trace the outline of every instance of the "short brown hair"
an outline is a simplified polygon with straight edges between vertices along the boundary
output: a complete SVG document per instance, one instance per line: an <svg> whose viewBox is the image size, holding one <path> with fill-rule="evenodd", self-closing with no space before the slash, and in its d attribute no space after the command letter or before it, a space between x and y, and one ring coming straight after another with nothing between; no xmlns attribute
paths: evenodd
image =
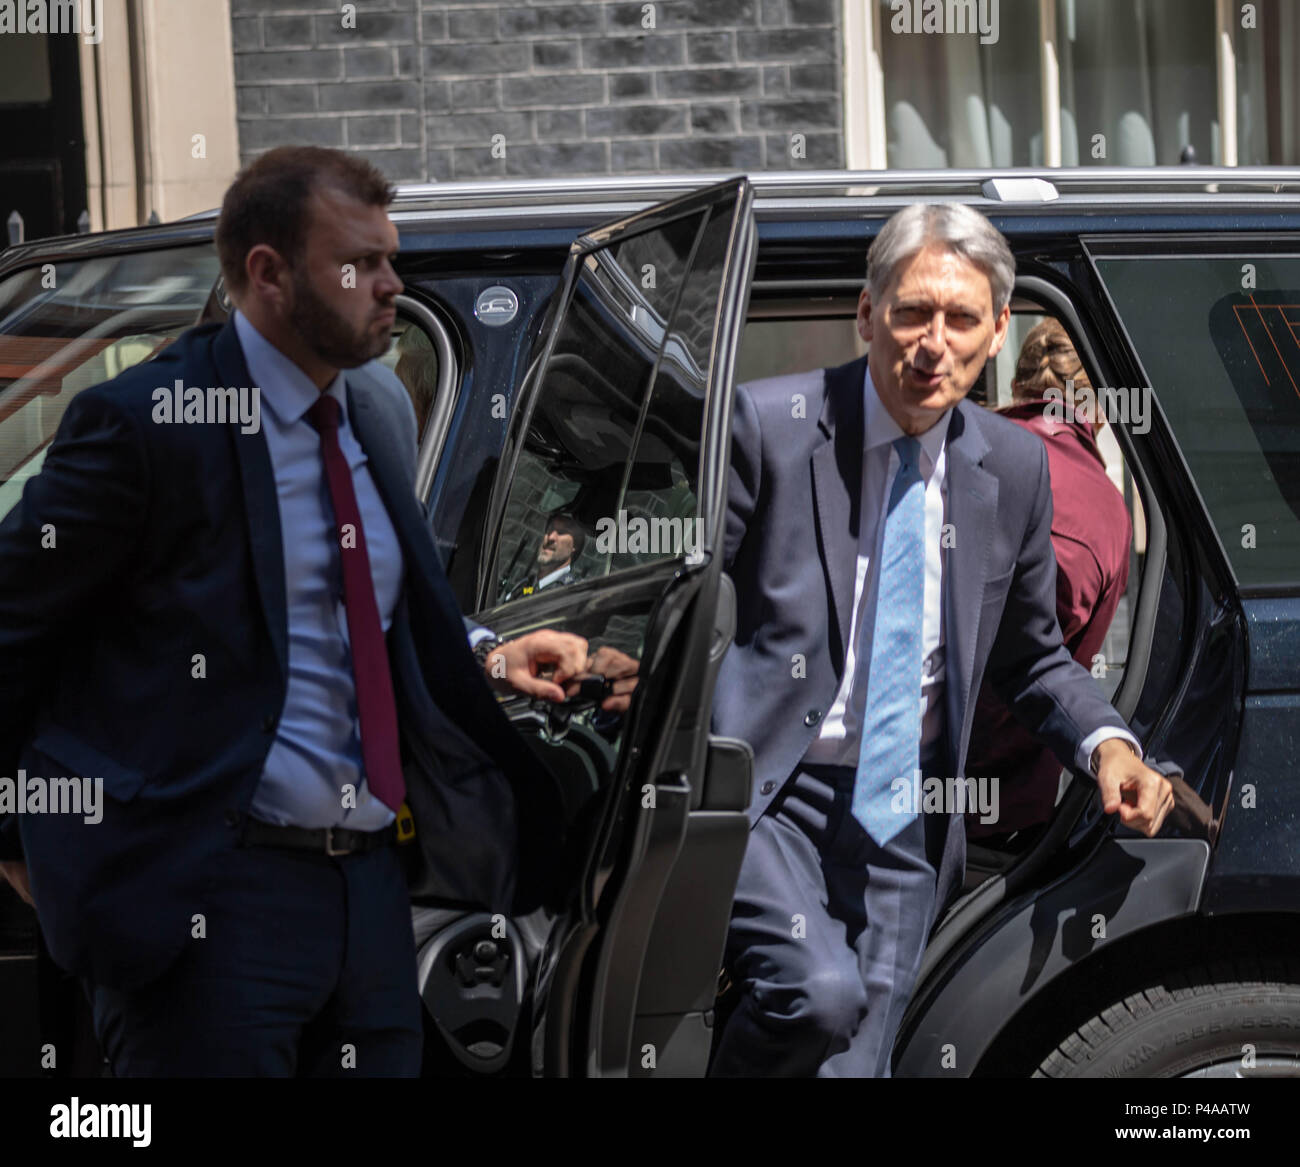
<svg viewBox="0 0 1300 1167"><path fill-rule="evenodd" d="M260 243L270 246L291 263L300 258L306 239L309 211L308 202L314 190L326 185L367 205L388 206L395 191L381 172L364 158L317 146L283 146L270 150L241 170L224 196L215 232L215 245L227 288L239 292L245 284L244 262L249 251Z"/></svg>
<svg viewBox="0 0 1300 1167"><path fill-rule="evenodd" d="M1050 317L1031 329L1023 342L1012 383L1013 399L1017 401L1037 399L1044 396L1048 389L1064 390L1066 380L1070 379L1079 388L1091 388L1091 382L1068 334L1058 319Z"/></svg>

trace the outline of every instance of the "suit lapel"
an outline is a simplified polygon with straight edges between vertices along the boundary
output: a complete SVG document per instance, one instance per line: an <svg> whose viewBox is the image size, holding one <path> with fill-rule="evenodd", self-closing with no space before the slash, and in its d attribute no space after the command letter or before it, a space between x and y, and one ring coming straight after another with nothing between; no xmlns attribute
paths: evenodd
<svg viewBox="0 0 1300 1167"><path fill-rule="evenodd" d="M287 677L287 609L283 551L278 499L272 466L265 436L261 429L249 434L242 433L238 424L232 421L228 429L234 448L243 488L252 561L263 612L282 676ZM250 387L251 379L234 325L230 320L216 335L213 342L213 359L222 386Z"/></svg>
<svg viewBox="0 0 1300 1167"><path fill-rule="evenodd" d="M976 419L979 407L962 400L952 413L947 440L947 522L953 526L954 538L945 568L946 696L950 745L954 766L962 767L968 733L966 722L971 706L971 691L991 536L997 516L998 480L979 464L989 448Z"/></svg>
<svg viewBox="0 0 1300 1167"><path fill-rule="evenodd" d="M371 398L372 388L350 374L346 379L349 417L358 441L367 456L370 473L396 532L404 557L404 596L418 588L426 602L431 602L446 627L464 630L463 619L436 554L424 511L415 498L413 479L405 473L399 460L393 456L396 436ZM472 665L467 641L463 636L458 642L464 649L460 664ZM443 649L442 664L451 669L453 661L448 649Z"/></svg>
<svg viewBox="0 0 1300 1167"><path fill-rule="evenodd" d="M427 573L428 565L424 560L424 553L432 554L432 542L424 536L422 513L413 493L414 485L401 471L400 464L392 455L394 436L384 422L365 387L356 386L353 376L347 376L347 396L350 422L359 443L367 456L369 471L385 505L406 557L415 557L414 566ZM411 574L408 566L407 577Z"/></svg>
<svg viewBox="0 0 1300 1167"><path fill-rule="evenodd" d="M827 439L815 449L811 459L814 507L819 549L834 605L834 617L839 639L838 664L842 668L849 638L861 516L861 492L864 444L863 399L866 356L825 372L825 397L818 424Z"/></svg>

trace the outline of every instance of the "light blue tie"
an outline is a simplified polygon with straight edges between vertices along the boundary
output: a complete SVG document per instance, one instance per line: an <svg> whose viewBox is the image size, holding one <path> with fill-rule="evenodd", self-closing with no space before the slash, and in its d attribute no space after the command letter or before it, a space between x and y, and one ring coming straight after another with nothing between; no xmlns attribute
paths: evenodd
<svg viewBox="0 0 1300 1167"><path fill-rule="evenodd" d="M918 808L913 805L913 780L920 761L922 632L925 573L925 489L919 466L920 443L914 437L901 437L892 444L901 461L889 495L877 572L877 596L858 766L853 790L852 813L872 838L882 846L915 820ZM895 809L895 784L900 778L907 783Z"/></svg>

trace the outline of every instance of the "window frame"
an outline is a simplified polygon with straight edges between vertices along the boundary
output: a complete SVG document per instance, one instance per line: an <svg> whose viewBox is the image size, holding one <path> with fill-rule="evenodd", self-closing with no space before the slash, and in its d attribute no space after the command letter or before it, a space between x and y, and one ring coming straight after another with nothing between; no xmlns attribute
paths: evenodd
<svg viewBox="0 0 1300 1167"><path fill-rule="evenodd" d="M433 402L422 433L417 434L418 448L415 479L415 493L422 506L427 507L433 483L461 394L464 379L449 327L433 309L406 291L394 298L398 319L421 329L430 341L438 359L438 373Z"/></svg>

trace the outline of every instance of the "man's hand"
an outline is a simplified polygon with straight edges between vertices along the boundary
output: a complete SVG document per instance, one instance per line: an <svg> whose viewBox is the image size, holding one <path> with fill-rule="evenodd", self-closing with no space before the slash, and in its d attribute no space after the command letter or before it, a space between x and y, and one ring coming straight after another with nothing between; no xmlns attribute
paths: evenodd
<svg viewBox="0 0 1300 1167"><path fill-rule="evenodd" d="M26 863L22 861L0 861L0 873L26 903L35 907L31 892Z"/></svg>
<svg viewBox="0 0 1300 1167"><path fill-rule="evenodd" d="M599 674L606 678L609 695L602 700L600 709L613 713L625 713L629 708L632 694L638 682L639 660L611 646L603 645L586 662L583 674ZM578 688L577 682L571 682L566 689L570 697L576 695Z"/></svg>
<svg viewBox="0 0 1300 1167"><path fill-rule="evenodd" d="M540 630L500 644L487 655L484 667L490 684L501 691L513 691L558 702L565 700L564 682L584 671L588 660L586 639L572 634L550 630Z"/></svg>
<svg viewBox="0 0 1300 1167"><path fill-rule="evenodd" d="M1174 804L1173 787L1168 779L1146 766L1123 739L1113 738L1102 742L1097 748L1097 780L1101 792L1103 809L1106 814L1118 813L1122 823L1152 837L1157 834Z"/></svg>

